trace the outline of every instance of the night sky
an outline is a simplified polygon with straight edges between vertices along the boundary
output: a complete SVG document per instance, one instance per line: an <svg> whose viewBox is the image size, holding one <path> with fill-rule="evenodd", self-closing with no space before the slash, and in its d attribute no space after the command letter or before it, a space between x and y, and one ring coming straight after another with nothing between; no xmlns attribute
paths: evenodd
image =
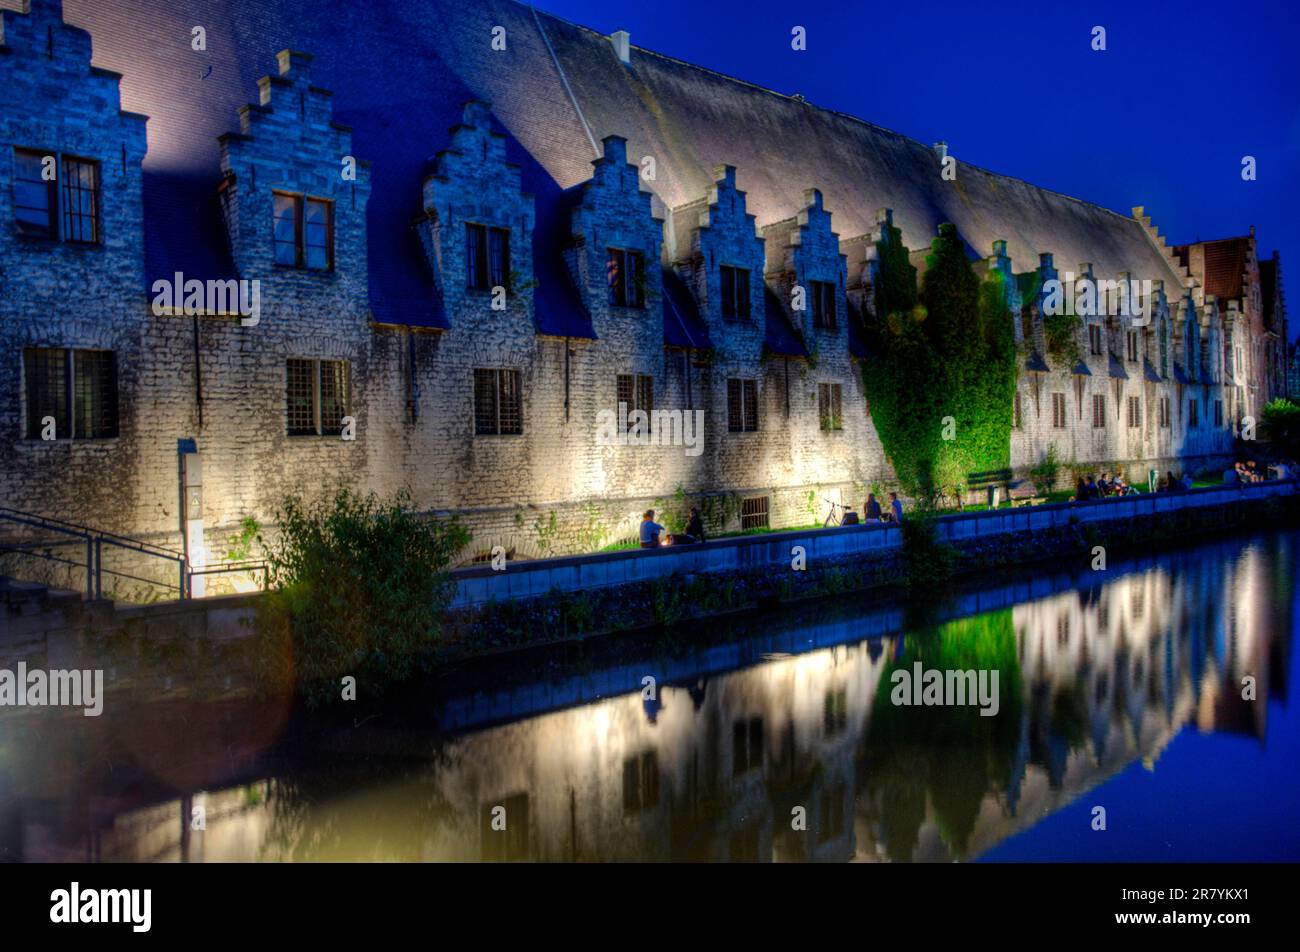
<svg viewBox="0 0 1300 952"><path fill-rule="evenodd" d="M944 140L957 159L1124 212L1142 204L1170 244L1245 234L1255 224L1261 258L1279 249L1293 307L1300 287L1300 11L1294 0L1171 3L947 2L935 0L870 3L849 0L539 0L537 7L606 33L626 28L632 43L786 93L800 93L816 105L842 111L925 142ZM791 50L791 28L807 28L807 51ZM1257 159L1257 181L1242 181L1242 157ZM1092 27L1106 27L1106 51L1091 50Z"/></svg>

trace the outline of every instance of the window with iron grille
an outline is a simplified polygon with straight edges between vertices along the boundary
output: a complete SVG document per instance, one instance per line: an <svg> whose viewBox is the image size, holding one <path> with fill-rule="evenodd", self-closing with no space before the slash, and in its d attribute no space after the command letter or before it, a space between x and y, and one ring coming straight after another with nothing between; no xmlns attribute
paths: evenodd
<svg viewBox="0 0 1300 952"><path fill-rule="evenodd" d="M645 306L644 293L644 258L640 252L626 249L608 248L607 271L610 304L615 306L640 308Z"/></svg>
<svg viewBox="0 0 1300 952"><path fill-rule="evenodd" d="M1088 327L1089 335L1090 351L1092 355L1097 356L1103 354L1102 335L1102 328L1098 325L1089 323Z"/></svg>
<svg viewBox="0 0 1300 952"><path fill-rule="evenodd" d="M274 260L277 265L314 270L329 270L333 268L333 201L276 191L273 195L273 238Z"/></svg>
<svg viewBox="0 0 1300 952"><path fill-rule="evenodd" d="M720 267L722 306L722 314L725 319L738 320L747 320L751 317L750 300L750 270L725 265Z"/></svg>
<svg viewBox="0 0 1300 952"><path fill-rule="evenodd" d="M1132 396L1127 400L1128 418L1127 422L1129 428L1140 428L1142 424L1141 418L1140 397Z"/></svg>
<svg viewBox="0 0 1300 952"><path fill-rule="evenodd" d="M1102 428L1106 426L1105 415L1105 395L1101 394L1094 394L1092 398L1093 417L1092 424L1093 428Z"/></svg>
<svg viewBox="0 0 1300 952"><path fill-rule="evenodd" d="M835 295L836 285L832 282L810 281L813 309L813 321L815 329L834 330L836 326L836 310Z"/></svg>
<svg viewBox="0 0 1300 952"><path fill-rule="evenodd" d="M349 414L350 400L350 364L346 361L290 358L286 362L286 431L289 436L330 435L337 436L343 432L343 418Z"/></svg>
<svg viewBox="0 0 1300 952"><path fill-rule="evenodd" d="M509 229L488 226L475 223L466 223L466 287L472 290L489 291L496 287L508 288L509 274Z"/></svg>
<svg viewBox="0 0 1300 952"><path fill-rule="evenodd" d="M758 430L757 382L754 380L732 379L727 380L728 400L728 428L730 432L752 432Z"/></svg>
<svg viewBox="0 0 1300 952"><path fill-rule="evenodd" d="M741 517L741 530L769 527L769 497L753 497L742 500Z"/></svg>
<svg viewBox="0 0 1300 952"><path fill-rule="evenodd" d="M1060 392L1054 392L1051 394L1052 400L1052 426L1055 428L1065 428L1066 424L1066 411L1065 394Z"/></svg>
<svg viewBox="0 0 1300 952"><path fill-rule="evenodd" d="M1214 425L1218 427L1222 427L1224 422L1223 404L1223 400L1214 400Z"/></svg>
<svg viewBox="0 0 1300 952"><path fill-rule="evenodd" d="M98 214L99 177L98 162L64 156L63 162L62 179L63 185L63 236L66 241L85 243L99 243Z"/></svg>
<svg viewBox="0 0 1300 952"><path fill-rule="evenodd" d="M1170 405L1168 397L1160 397L1158 406L1159 426L1162 428L1170 428Z"/></svg>
<svg viewBox="0 0 1300 952"><path fill-rule="evenodd" d="M1138 332L1133 330L1127 331L1127 339L1128 361L1135 362L1139 359L1138 344Z"/></svg>
<svg viewBox="0 0 1300 952"><path fill-rule="evenodd" d="M653 378L648 375L616 375L617 402L626 408L626 413L629 418L633 410L643 410L647 416L643 432L647 434L651 432L650 424L653 416Z"/></svg>
<svg viewBox="0 0 1300 952"><path fill-rule="evenodd" d="M94 439L110 438L118 436L118 410L115 353L110 351L51 348L29 348L24 350L24 376L27 405L26 432L27 439L41 439L45 417L53 417L55 438Z"/></svg>
<svg viewBox="0 0 1300 952"><path fill-rule="evenodd" d="M43 173L46 158L49 154L34 150L14 149L14 167L12 188L15 222L19 233L36 237L57 238L57 184L55 180L45 180Z"/></svg>
<svg viewBox="0 0 1300 952"><path fill-rule="evenodd" d="M522 417L520 371L508 369L474 369L475 435L522 435Z"/></svg>
<svg viewBox="0 0 1300 952"><path fill-rule="evenodd" d="M1194 398L1188 400L1188 427L1199 427L1199 405L1196 399Z"/></svg>
<svg viewBox="0 0 1300 952"><path fill-rule="evenodd" d="M837 383L819 383L818 388L818 394L820 425L820 429L824 431L837 431L843 429L842 408L842 385Z"/></svg>

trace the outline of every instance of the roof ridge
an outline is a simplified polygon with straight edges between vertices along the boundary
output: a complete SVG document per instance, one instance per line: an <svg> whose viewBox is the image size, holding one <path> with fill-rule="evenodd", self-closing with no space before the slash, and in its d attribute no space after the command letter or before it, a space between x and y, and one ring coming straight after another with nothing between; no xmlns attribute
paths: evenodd
<svg viewBox="0 0 1300 952"><path fill-rule="evenodd" d="M858 124L915 145L928 152L932 147L910 135L885 127L856 115L808 101L798 94L787 94L755 82L655 50L629 43L630 48L647 55L714 76L732 83L803 105ZM996 171L963 160L963 166L989 175L1019 183L1033 188L1115 216L1125 221L1137 222L1132 216L1095 202L1049 188L1020 177ZM518 0L510 0L537 13L607 41L610 37L594 28L545 11L538 11L534 5Z"/></svg>

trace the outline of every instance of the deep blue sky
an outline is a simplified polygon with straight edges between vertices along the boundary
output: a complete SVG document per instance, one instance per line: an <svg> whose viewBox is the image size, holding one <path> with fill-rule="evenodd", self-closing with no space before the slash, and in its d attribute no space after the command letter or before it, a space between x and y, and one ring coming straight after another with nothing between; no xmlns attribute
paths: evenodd
<svg viewBox="0 0 1300 952"><path fill-rule="evenodd" d="M1169 3L1134 0L1127 2L952 3L945 0L839 0L539 0L538 7L605 33L626 28L636 44L857 116L928 143L943 139L957 159L1126 212L1142 204L1172 244L1242 234L1255 224L1262 258L1280 249L1294 312L1300 297L1300 11L1295 0ZM797 53L789 47L792 26L807 28L808 49ZM1107 28L1107 51L1091 51L1091 30L1096 24ZM1241 181L1242 156L1256 156L1258 179ZM1299 313L1293 315L1292 332L1300 331Z"/></svg>

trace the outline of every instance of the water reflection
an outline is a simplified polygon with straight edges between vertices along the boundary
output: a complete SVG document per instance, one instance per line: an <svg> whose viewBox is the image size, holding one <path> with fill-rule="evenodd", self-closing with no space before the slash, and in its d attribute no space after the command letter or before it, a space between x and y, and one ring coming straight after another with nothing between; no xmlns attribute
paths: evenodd
<svg viewBox="0 0 1300 952"><path fill-rule="evenodd" d="M1265 739L1270 696L1286 699L1297 536L1281 534L1203 547L1069 580L1069 588L919 630L861 637L865 625L896 631L897 613L853 611L821 630L778 615L747 643L709 645L675 662L615 665L439 700L439 720L458 726L452 736L358 728L342 750L302 752L270 762L259 756L276 713L253 713L239 701L215 715L210 702L164 719L142 709L106 728L111 737L85 741L86 724L51 723L40 737L0 733L0 847L9 858L192 861L443 860L944 861L973 859L1099 786L1135 762L1155 771L1162 753L1184 728ZM927 668L997 669L1002 700L997 717L981 718L977 707L901 707L890 703L891 673L920 662ZM93 760L126 738L154 766L159 743L170 752L166 768L115 774ZM653 698L631 687L646 673L658 676ZM1295 714L1287 707L1275 730L1296 733ZM1254 678L1256 700L1242 700L1244 678ZM156 734L170 724L170 745Z"/></svg>

